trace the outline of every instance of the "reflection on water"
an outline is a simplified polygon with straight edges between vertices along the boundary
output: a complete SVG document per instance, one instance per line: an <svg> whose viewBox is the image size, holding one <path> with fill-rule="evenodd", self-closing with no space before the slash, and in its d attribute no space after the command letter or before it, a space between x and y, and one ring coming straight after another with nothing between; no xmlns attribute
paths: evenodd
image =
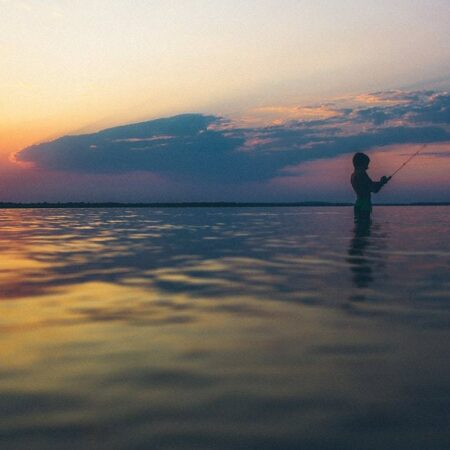
<svg viewBox="0 0 450 450"><path fill-rule="evenodd" d="M450 444L447 431L450 407L449 332L450 209L445 207L378 207L371 228L354 227L351 208L330 208L6 210L0 211L0 436L3 449L104 449L216 449L447 448Z"/></svg>
<svg viewBox="0 0 450 450"><path fill-rule="evenodd" d="M354 226L353 237L350 244L347 261L353 274L353 281L355 288L350 299L354 301L362 301L365 299L364 292L374 280L374 276L380 276L385 265L385 260L388 254L386 251L386 234L380 230L380 224L373 225L372 222L357 222Z"/></svg>

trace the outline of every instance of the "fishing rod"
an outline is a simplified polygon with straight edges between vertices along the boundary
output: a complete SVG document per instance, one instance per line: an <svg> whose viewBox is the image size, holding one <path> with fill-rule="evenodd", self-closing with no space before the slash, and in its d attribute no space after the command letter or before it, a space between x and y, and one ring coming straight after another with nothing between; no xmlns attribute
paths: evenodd
<svg viewBox="0 0 450 450"><path fill-rule="evenodd" d="M392 175L388 177L388 181L389 180L398 172L404 167L416 156L425 148L427 147L427 144L423 144L420 148L405 161Z"/></svg>

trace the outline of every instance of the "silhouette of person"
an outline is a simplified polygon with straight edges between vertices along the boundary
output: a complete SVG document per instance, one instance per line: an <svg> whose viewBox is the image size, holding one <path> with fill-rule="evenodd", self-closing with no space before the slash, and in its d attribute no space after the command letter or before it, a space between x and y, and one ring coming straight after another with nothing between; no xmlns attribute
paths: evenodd
<svg viewBox="0 0 450 450"><path fill-rule="evenodd" d="M372 208L371 197L371 193L378 193L383 186L390 180L390 177L383 176L378 182L373 182L366 172L370 163L370 159L365 153L356 153L353 157L353 161L354 171L351 176L351 183L357 197L354 207L354 217L355 223L370 223L370 219Z"/></svg>

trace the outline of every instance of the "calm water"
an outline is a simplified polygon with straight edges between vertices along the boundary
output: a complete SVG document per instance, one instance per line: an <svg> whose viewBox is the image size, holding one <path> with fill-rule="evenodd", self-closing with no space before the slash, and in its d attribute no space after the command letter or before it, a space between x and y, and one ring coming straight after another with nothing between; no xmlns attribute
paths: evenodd
<svg viewBox="0 0 450 450"><path fill-rule="evenodd" d="M171 449L442 449L450 447L450 207L377 207L371 230L354 229L351 208L324 208L24 210L0 210L0 444L2 449Z"/></svg>

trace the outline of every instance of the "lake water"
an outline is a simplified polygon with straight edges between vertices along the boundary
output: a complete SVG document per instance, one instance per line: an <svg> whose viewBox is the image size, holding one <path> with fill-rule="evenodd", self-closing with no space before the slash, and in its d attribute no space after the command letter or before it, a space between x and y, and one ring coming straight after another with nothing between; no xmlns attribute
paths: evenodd
<svg viewBox="0 0 450 450"><path fill-rule="evenodd" d="M354 228L351 207L331 208L56 209L0 210L0 445L2 450L81 449L198 449L297 449L450 449L450 207L375 207L371 229Z"/></svg>

